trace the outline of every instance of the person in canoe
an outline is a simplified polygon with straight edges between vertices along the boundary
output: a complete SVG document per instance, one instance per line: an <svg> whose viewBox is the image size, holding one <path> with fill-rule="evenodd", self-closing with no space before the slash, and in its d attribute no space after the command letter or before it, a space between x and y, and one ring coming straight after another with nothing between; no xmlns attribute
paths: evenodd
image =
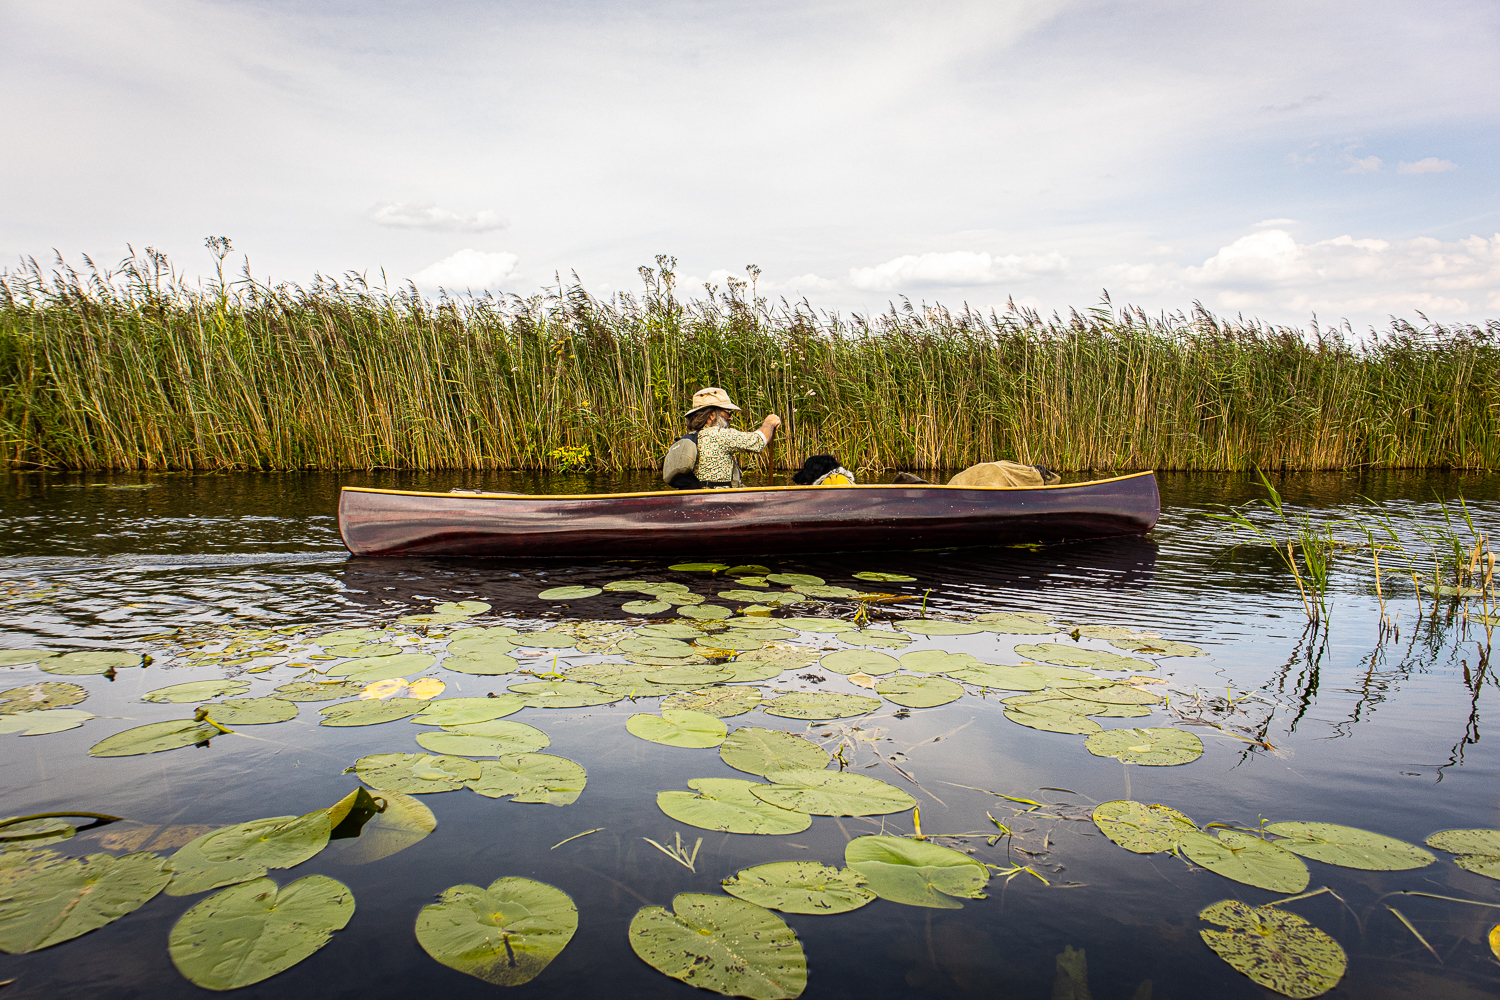
<svg viewBox="0 0 1500 1000"><path fill-rule="evenodd" d="M721 387L702 388L694 394L691 407L685 415L689 433L675 440L663 461L662 478L675 489L688 489L741 487L744 483L737 455L761 453L769 445L783 420L776 414L769 414L755 431L740 431L731 426L734 414L741 410Z"/></svg>

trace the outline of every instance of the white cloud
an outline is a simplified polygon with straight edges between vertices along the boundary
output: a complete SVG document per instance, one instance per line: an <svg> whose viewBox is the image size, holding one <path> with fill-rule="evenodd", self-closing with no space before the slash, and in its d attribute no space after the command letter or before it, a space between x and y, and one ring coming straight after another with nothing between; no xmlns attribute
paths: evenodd
<svg viewBox="0 0 1500 1000"><path fill-rule="evenodd" d="M1352 174L1359 174L1379 172L1382 168L1383 162L1380 157L1372 155L1359 159L1353 160L1352 164L1342 172Z"/></svg>
<svg viewBox="0 0 1500 1000"><path fill-rule="evenodd" d="M1427 157L1415 162L1400 162L1397 169L1398 174L1419 174L1445 172L1458 169L1458 165L1454 162L1433 157Z"/></svg>
<svg viewBox="0 0 1500 1000"><path fill-rule="evenodd" d="M1054 275L1068 270L1068 259L1059 253L994 256L986 252L953 251L944 253L933 252L899 257L876 266L849 269L850 283L858 289L888 291L909 287L986 285L1020 281L1040 275Z"/></svg>
<svg viewBox="0 0 1500 1000"><path fill-rule="evenodd" d="M514 277L519 258L515 253L502 252L494 253L464 248L445 259L427 266L412 276L413 283L424 288L443 288L453 290L496 290L504 280Z"/></svg>
<svg viewBox="0 0 1500 1000"><path fill-rule="evenodd" d="M424 229L447 232L486 232L507 228L508 222L495 211L486 209L466 218L441 207L430 201L406 203L379 202L368 213L371 220L381 226Z"/></svg>

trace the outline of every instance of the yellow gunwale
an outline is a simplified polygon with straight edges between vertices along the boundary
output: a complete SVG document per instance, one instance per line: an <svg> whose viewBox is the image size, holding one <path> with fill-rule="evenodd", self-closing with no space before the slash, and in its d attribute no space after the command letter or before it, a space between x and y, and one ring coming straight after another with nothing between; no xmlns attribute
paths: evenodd
<svg viewBox="0 0 1500 1000"><path fill-rule="evenodd" d="M1126 475L1082 482L1033 487L1006 487L954 486L935 484L861 484L812 487L799 485L688 490L672 490L595 494L520 494L473 492L461 493L396 490L351 486L342 487L340 492L354 492L408 496L436 497L449 499L546 500L568 501L665 496L721 495L728 493L754 493L810 490L889 489L977 490L1007 492L1072 489L1155 475L1153 469Z"/></svg>

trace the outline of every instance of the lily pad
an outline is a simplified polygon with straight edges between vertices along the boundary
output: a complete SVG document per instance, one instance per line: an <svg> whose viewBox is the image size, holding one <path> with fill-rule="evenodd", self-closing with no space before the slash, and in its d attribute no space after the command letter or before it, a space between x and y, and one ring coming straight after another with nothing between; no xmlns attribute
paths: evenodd
<svg viewBox="0 0 1500 1000"><path fill-rule="evenodd" d="M214 861L203 855L201 849L204 843L222 830L213 830L196 838L177 850L166 862L172 878L164 890L167 896L186 896L263 877L268 869L258 861L237 859Z"/></svg>
<svg viewBox="0 0 1500 1000"><path fill-rule="evenodd" d="M360 681L295 681L277 687L274 693L280 698L294 702L315 702L335 700L357 696L364 686Z"/></svg>
<svg viewBox="0 0 1500 1000"><path fill-rule="evenodd" d="M488 626L470 626L452 631L449 635L450 642L454 642L478 639L485 639L499 641L507 639L518 634L518 629L510 626L498 625Z"/></svg>
<svg viewBox="0 0 1500 1000"><path fill-rule="evenodd" d="M28 953L59 944L104 926L142 906L164 888L171 877L161 856L147 851L115 857L102 852L83 858L66 858L47 850L0 854L0 884L4 885L3 907L0 911L0 951L12 954Z"/></svg>
<svg viewBox="0 0 1500 1000"><path fill-rule="evenodd" d="M703 572L716 573L730 568L728 564L713 562L687 562L670 565L668 569L681 572Z"/></svg>
<svg viewBox="0 0 1500 1000"><path fill-rule="evenodd" d="M889 701L909 708L926 708L940 706L957 700L965 693L961 684L943 677L910 675L906 674L887 678L879 682L874 689Z"/></svg>
<svg viewBox="0 0 1500 1000"><path fill-rule="evenodd" d="M652 637L624 638L616 644L620 652L643 654L662 657L675 657L682 658L696 655L700 652L690 643L676 639ZM702 634L694 630L694 639Z"/></svg>
<svg viewBox="0 0 1500 1000"><path fill-rule="evenodd" d="M428 751L439 754L450 754L471 757L491 757L534 752L550 745L550 738L540 730L522 723L498 720L466 726L424 731L416 737L418 744Z"/></svg>
<svg viewBox="0 0 1500 1000"><path fill-rule="evenodd" d="M682 710L703 713L719 718L726 718L744 714L758 707L762 697L760 689L748 686L715 686L698 690L672 693L662 704L664 710Z"/></svg>
<svg viewBox="0 0 1500 1000"><path fill-rule="evenodd" d="M809 617L795 617L789 618L777 619L781 625L802 631L818 633L827 633L857 630L858 626L843 620L831 618Z"/></svg>
<svg viewBox="0 0 1500 1000"><path fill-rule="evenodd" d="M582 765L568 758L540 753L521 753L479 762L480 775L468 781L467 787L489 798L510 797L511 802L547 804L561 806L575 802L586 786L586 772Z"/></svg>
<svg viewBox="0 0 1500 1000"><path fill-rule="evenodd" d="M185 703L200 702L228 695L238 695L248 691L251 686L249 681L237 679L221 679L185 682L153 690L142 696L143 701L159 703Z"/></svg>
<svg viewBox="0 0 1500 1000"><path fill-rule="evenodd" d="M48 817L20 822L14 822L20 817L5 817L6 825L0 828L0 851L23 849L28 850L48 846L68 840L77 834L77 829L63 817ZM0 862L0 884L3 884L3 862Z"/></svg>
<svg viewBox="0 0 1500 1000"><path fill-rule="evenodd" d="M791 669L800 669L818 661L818 654L805 648L781 644L742 654L735 659L734 664L738 669L752 663L762 663L778 667L778 672Z"/></svg>
<svg viewBox="0 0 1500 1000"><path fill-rule="evenodd" d="M267 697L230 699L222 702L200 706L208 718L224 726L234 726L272 724L288 721L296 717L299 711L297 705L290 701L274 697Z"/></svg>
<svg viewBox="0 0 1500 1000"><path fill-rule="evenodd" d="M750 683L773 679L780 676L787 668L783 666L783 661L772 661L737 659L724 665L733 668L733 674L725 683ZM799 668L808 664L798 664Z"/></svg>
<svg viewBox="0 0 1500 1000"><path fill-rule="evenodd" d="M578 926L578 911L570 896L553 886L521 877L501 877L485 888L464 883L443 891L437 903L424 906L417 918L415 932L419 945L438 962L489 983L512 987L532 981L568 945Z"/></svg>
<svg viewBox="0 0 1500 1000"><path fill-rule="evenodd" d="M309 875L280 888L269 877L229 887L195 904L175 923L169 937L169 953L180 974L202 988L221 991L240 988L265 980L298 964L325 946L335 932L345 927L356 909L353 895L344 884L321 875Z"/></svg>
<svg viewBox="0 0 1500 1000"><path fill-rule="evenodd" d="M764 864L744 869L722 883L726 892L736 897L770 909L803 914L836 914L860 908L877 898L876 893L865 887L866 877L851 868L838 868L811 861L795 861Z"/></svg>
<svg viewBox="0 0 1500 1000"><path fill-rule="evenodd" d="M710 748L720 746L727 735L727 727L718 717L700 712L664 708L660 716L642 713L630 716L625 723L630 734L655 743L682 748Z"/></svg>
<svg viewBox="0 0 1500 1000"><path fill-rule="evenodd" d="M1053 664L1075 667L1086 667L1098 670L1130 670L1153 669L1154 665L1147 661L1106 651L1054 643L1016 645L1015 650L1017 655Z"/></svg>
<svg viewBox="0 0 1500 1000"><path fill-rule="evenodd" d="M702 604L700 605L682 606L678 608L678 614L691 619L704 621L724 619L732 616L733 612L728 608L718 605Z"/></svg>
<svg viewBox="0 0 1500 1000"><path fill-rule="evenodd" d="M845 848L845 860L848 867L865 877L868 888L881 898L908 905L936 908L962 908L957 898L985 898L983 890L990 878L987 869L966 854L928 842L889 836L864 836L849 841Z"/></svg>
<svg viewBox="0 0 1500 1000"><path fill-rule="evenodd" d="M363 629L343 629L326 633L312 638L312 642L324 648L341 645L348 645L356 643L371 642L384 638L386 634L377 630Z"/></svg>
<svg viewBox="0 0 1500 1000"><path fill-rule="evenodd" d="M42 659L38 663L38 667L45 672L60 675L83 675L106 674L114 670L144 666L143 654L122 652L88 651L68 653Z"/></svg>
<svg viewBox="0 0 1500 1000"><path fill-rule="evenodd" d="M664 974L693 986L730 996L741 996L759 1000L791 1000L801 995L807 984L807 960L794 931L782 920L763 907L733 897L684 892L674 898L671 912L662 907L644 907L633 917L629 930L630 946L642 960Z"/></svg>
<svg viewBox="0 0 1500 1000"><path fill-rule="evenodd" d="M1500 879L1500 831L1484 829L1444 830L1427 838L1426 845L1458 856L1454 863L1467 870L1491 878Z"/></svg>
<svg viewBox="0 0 1500 1000"><path fill-rule="evenodd" d="M282 816L259 819L223 828L208 835L198 845L198 852L210 863L245 861L262 865L269 869L294 867L316 855L328 844L331 827L331 817L326 809L319 809L299 816Z"/></svg>
<svg viewBox="0 0 1500 1000"><path fill-rule="evenodd" d="M909 575L892 572L870 571L862 571L851 574L852 578L868 582L878 582L882 583L895 582L915 582L917 578Z"/></svg>
<svg viewBox="0 0 1500 1000"><path fill-rule="evenodd" d="M61 655L60 651L54 651L34 649L5 649L0 651L0 667L4 667L36 663L43 660Z"/></svg>
<svg viewBox="0 0 1500 1000"><path fill-rule="evenodd" d="M376 788L370 794L385 806L361 826L357 837L331 840L328 850L335 862L345 865L361 865L384 859L419 842L436 829L437 821L431 810L419 800L405 794L388 789Z"/></svg>
<svg viewBox="0 0 1500 1000"><path fill-rule="evenodd" d="M1019 704L1005 706L1004 715L1010 720L1026 727L1049 732L1084 735L1101 733L1102 726L1077 712L1052 707L1053 702L1038 704Z"/></svg>
<svg viewBox="0 0 1500 1000"><path fill-rule="evenodd" d="M435 755L423 753L383 753L364 756L355 763L356 775L372 789L385 789L412 794L436 793L456 790L480 776L480 764L463 757Z"/></svg>
<svg viewBox="0 0 1500 1000"><path fill-rule="evenodd" d="M1183 730L1172 728L1132 728L1110 730L1094 734L1085 741L1086 748L1095 756L1116 758L1124 762L1150 766L1170 766L1191 763L1203 754L1203 745L1199 737Z"/></svg>
<svg viewBox="0 0 1500 1000"><path fill-rule="evenodd" d="M693 639L703 634L702 628L685 622L672 621L664 623L637 626L632 630L635 635L645 638Z"/></svg>
<svg viewBox="0 0 1500 1000"><path fill-rule="evenodd" d="M1060 627L1049 623L1050 616L1043 614L1036 615L1004 612L996 612L977 615L973 622L985 631L1006 634L1040 635L1054 634L1061 630Z"/></svg>
<svg viewBox="0 0 1500 1000"><path fill-rule="evenodd" d="M790 692L762 703L761 709L770 715L786 718L813 720L822 720L853 717L873 711L880 707L879 699L853 694L814 691L810 692Z"/></svg>
<svg viewBox="0 0 1500 1000"><path fill-rule="evenodd" d="M495 720L511 715L525 707L524 699L513 695L501 695L494 697L447 698L429 701L412 721L421 725L458 726Z"/></svg>
<svg viewBox="0 0 1500 1000"><path fill-rule="evenodd" d="M763 595L753 590L728 590L718 592L717 596L723 600L754 603L758 603L761 599Z"/></svg>
<svg viewBox="0 0 1500 1000"><path fill-rule="evenodd" d="M1140 687L1128 684L1115 682L1100 682L1096 680L1082 682L1076 686L1053 689L1063 696L1102 704L1143 706L1159 704L1164 698Z"/></svg>
<svg viewBox="0 0 1500 1000"><path fill-rule="evenodd" d="M661 685L702 685L723 682L733 679L735 671L731 666L697 665L674 666L650 672L645 676L649 683Z"/></svg>
<svg viewBox="0 0 1500 1000"><path fill-rule="evenodd" d="M1333 824L1312 822L1281 822L1266 826L1265 831L1283 839L1276 841L1278 846L1299 855L1339 866L1366 870L1389 871L1417 869L1433 863L1437 858L1423 849L1397 839L1355 828Z"/></svg>
<svg viewBox="0 0 1500 1000"><path fill-rule="evenodd" d="M825 579L809 574L785 573L771 573L764 576L767 581L774 584L791 587L800 585L819 586L826 584Z"/></svg>
<svg viewBox="0 0 1500 1000"><path fill-rule="evenodd" d="M514 684L508 690L523 697L527 706L537 708L573 708L608 704L620 700L623 696L594 685L568 681L537 681Z"/></svg>
<svg viewBox="0 0 1500 1000"><path fill-rule="evenodd" d="M400 617L396 620L400 623L409 626L420 626L431 627L448 625L466 619L470 615L458 613L419 613Z"/></svg>
<svg viewBox="0 0 1500 1000"><path fill-rule="evenodd" d="M483 655L506 654L512 652L516 647L511 635L500 636L484 634L449 641L446 651L450 656L479 654Z"/></svg>
<svg viewBox="0 0 1500 1000"><path fill-rule="evenodd" d="M827 770L801 769L783 769L767 775L769 785L756 785L750 789L756 797L775 806L816 815L839 816L863 816L887 814L913 808L916 804L914 799L904 791L883 781L858 774Z"/></svg>
<svg viewBox="0 0 1500 1000"><path fill-rule="evenodd" d="M1078 698L1069 697L1067 689L1047 689L1041 692L1005 698L1004 703L1008 706L1026 706L1043 707L1063 713L1091 717L1131 718L1151 715L1151 710L1143 706L1106 704Z"/></svg>
<svg viewBox="0 0 1500 1000"><path fill-rule="evenodd" d="M599 595L603 592L601 588L575 585L552 588L544 591L537 595L539 599L547 601L562 601L583 599Z"/></svg>
<svg viewBox="0 0 1500 1000"><path fill-rule="evenodd" d="M955 636L981 633L986 630L976 624L932 619L902 621L901 626L904 631L929 636Z"/></svg>
<svg viewBox="0 0 1500 1000"><path fill-rule="evenodd" d="M720 748L720 757L727 766L740 771L764 776L780 770L793 769L825 768L832 759L828 753L815 743L804 738L776 730L754 727L744 727L734 731L727 736Z"/></svg>
<svg viewBox="0 0 1500 1000"><path fill-rule="evenodd" d="M1198 828L1189 817L1174 809L1160 804L1148 804L1131 800L1114 800L1102 803L1094 809L1092 817L1095 824L1105 836L1117 845L1135 853L1148 854L1174 849L1187 833L1198 832Z"/></svg>
<svg viewBox="0 0 1500 1000"><path fill-rule="evenodd" d="M413 675L427 670L435 664L436 656L424 653L404 653L391 656L365 657L350 660L330 668L326 673L331 677L342 677L363 683L390 678Z"/></svg>
<svg viewBox="0 0 1500 1000"><path fill-rule="evenodd" d="M868 628L837 633L840 640L851 645L896 648L911 644L911 637L899 632Z"/></svg>
<svg viewBox="0 0 1500 1000"><path fill-rule="evenodd" d="M490 651L446 656L442 663L444 669L461 673L478 676L500 676L519 670L519 663L515 658L505 653Z"/></svg>
<svg viewBox="0 0 1500 1000"><path fill-rule="evenodd" d="M176 749L206 741L221 734L221 730L210 723L186 719L152 723L126 730L106 738L90 748L89 755L95 757L113 757L139 755Z"/></svg>
<svg viewBox="0 0 1500 1000"><path fill-rule="evenodd" d="M1219 830L1216 837L1204 832L1182 831L1178 843L1179 849L1193 862L1215 873L1239 882L1282 894L1300 893L1308 887L1310 876L1307 866L1295 855L1259 837L1233 830Z"/></svg>
<svg viewBox="0 0 1500 1000"><path fill-rule="evenodd" d="M22 736L46 735L78 728L87 720L96 717L90 712L74 709L43 709L0 716L0 734L18 734Z"/></svg>
<svg viewBox="0 0 1500 1000"><path fill-rule="evenodd" d="M772 572L771 568L757 564L741 564L724 569L724 575L732 577L751 576L763 576Z"/></svg>
<svg viewBox="0 0 1500 1000"><path fill-rule="evenodd" d="M870 650L846 649L830 653L822 657L818 665L824 669L841 674L865 673L874 676L893 673L900 669L902 663L891 655Z"/></svg>
<svg viewBox="0 0 1500 1000"><path fill-rule="evenodd" d="M802 584L793 588L798 592L808 596L826 599L846 599L859 597L861 592L847 587L824 585L812 585Z"/></svg>
<svg viewBox="0 0 1500 1000"><path fill-rule="evenodd" d="M760 649L767 645L772 637L734 630L726 631L698 638L694 643L697 647L726 652L742 652Z"/></svg>
<svg viewBox="0 0 1500 1000"><path fill-rule="evenodd" d="M394 698L387 700L361 700L332 705L320 710L322 716L321 725L333 727L354 727L380 724L410 717L422 711L427 703L419 699L409 698Z"/></svg>
<svg viewBox="0 0 1500 1000"><path fill-rule="evenodd" d="M577 637L558 631L539 631L517 634L512 640L516 646L534 648L549 648L558 649L571 648L577 644Z"/></svg>
<svg viewBox="0 0 1500 1000"><path fill-rule="evenodd" d="M1230 929L1224 931L1200 930L1206 944L1231 966L1262 987L1298 1000L1308 1000L1326 993L1337 985L1347 968L1347 956L1337 942L1302 917L1273 907L1252 908L1236 900L1222 900L1200 911L1199 918Z"/></svg>
<svg viewBox="0 0 1500 1000"><path fill-rule="evenodd" d="M88 690L80 685L67 682L38 682L0 692L0 715L32 712L63 708L83 702L88 696Z"/></svg>
<svg viewBox="0 0 1500 1000"><path fill-rule="evenodd" d="M951 673L958 670L987 668L993 665L981 662L971 654L963 653L953 653L936 649L911 651L900 655L900 665L909 670L924 673Z"/></svg>
<svg viewBox="0 0 1500 1000"><path fill-rule="evenodd" d="M481 601L469 600L467 601L440 603L433 608L434 612L441 615L456 615L468 617L484 614L492 609L491 604Z"/></svg>
<svg viewBox="0 0 1500 1000"><path fill-rule="evenodd" d="M1124 639L1111 641L1110 644L1118 648L1151 656L1188 657L1206 656L1205 652L1200 648L1178 642L1158 639Z"/></svg>
<svg viewBox="0 0 1500 1000"><path fill-rule="evenodd" d="M964 683L1003 690L1026 691L1038 691L1053 687L1064 687L1097 681L1098 676L1078 670L1066 668L1031 664L1016 666L1008 666L989 664L980 664L973 667L942 670L946 675Z"/></svg>
<svg viewBox="0 0 1500 1000"><path fill-rule="evenodd" d="M670 818L695 827L719 832L743 834L782 835L800 833L811 825L810 815L764 802L751 793L759 783L741 779L697 778L689 780L688 785L694 792L673 790L658 792L657 805Z"/></svg>

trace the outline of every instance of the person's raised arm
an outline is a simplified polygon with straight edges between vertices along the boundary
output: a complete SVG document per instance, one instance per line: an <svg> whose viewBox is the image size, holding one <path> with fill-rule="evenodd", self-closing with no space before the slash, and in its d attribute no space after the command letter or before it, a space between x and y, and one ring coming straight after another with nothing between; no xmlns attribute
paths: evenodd
<svg viewBox="0 0 1500 1000"><path fill-rule="evenodd" d="M781 426L782 422L781 418L775 414L768 414L757 431L765 438L768 445L771 442L777 429Z"/></svg>

